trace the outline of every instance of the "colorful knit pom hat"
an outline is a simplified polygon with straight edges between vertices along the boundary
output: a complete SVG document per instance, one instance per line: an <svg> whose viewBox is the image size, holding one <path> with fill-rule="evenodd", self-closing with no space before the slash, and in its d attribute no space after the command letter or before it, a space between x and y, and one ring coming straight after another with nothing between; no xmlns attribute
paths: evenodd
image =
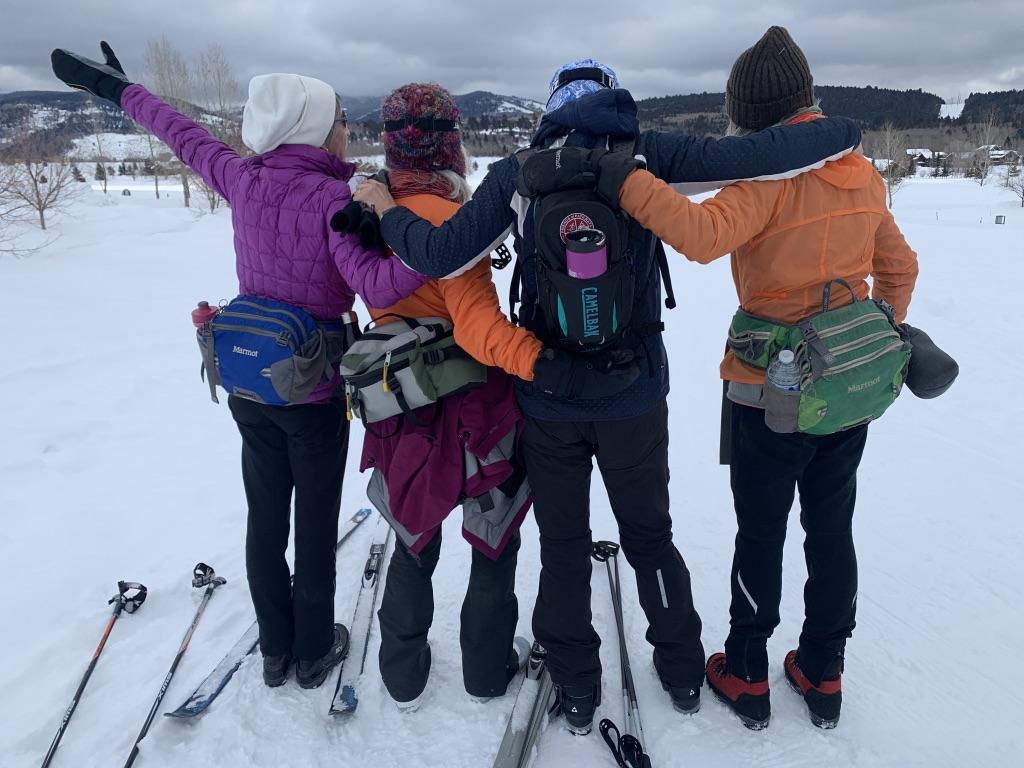
<svg viewBox="0 0 1024 768"><path fill-rule="evenodd" d="M451 93L439 85L427 83L410 83L396 89L383 100L381 114L384 123L384 144L387 167L398 170L453 171L465 177L466 165L458 123L461 113Z"/></svg>

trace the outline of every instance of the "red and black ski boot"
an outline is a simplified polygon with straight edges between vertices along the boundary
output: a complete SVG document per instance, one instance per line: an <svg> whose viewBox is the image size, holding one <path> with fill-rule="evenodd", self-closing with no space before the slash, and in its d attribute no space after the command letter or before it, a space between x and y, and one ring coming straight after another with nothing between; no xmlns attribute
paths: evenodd
<svg viewBox="0 0 1024 768"><path fill-rule="evenodd" d="M841 664L833 679L824 679L816 686L804 675L797 663L797 650L791 650L785 658L784 665L786 677L791 686L804 700L807 706L811 722L817 727L825 729L835 728L839 720L842 700L841 685Z"/></svg>
<svg viewBox="0 0 1024 768"><path fill-rule="evenodd" d="M760 731L768 726L771 715L769 684L767 678L760 681L748 681L729 672L725 654L720 652L710 655L706 668L706 675L709 686L715 695L720 700L736 714L747 728Z"/></svg>

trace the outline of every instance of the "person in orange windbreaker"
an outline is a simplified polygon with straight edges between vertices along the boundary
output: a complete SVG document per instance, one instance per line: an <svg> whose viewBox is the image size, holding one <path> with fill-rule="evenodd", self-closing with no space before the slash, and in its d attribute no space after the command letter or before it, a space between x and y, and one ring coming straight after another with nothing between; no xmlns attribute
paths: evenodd
<svg viewBox="0 0 1024 768"><path fill-rule="evenodd" d="M707 663L708 686L752 729L764 728L771 718L766 641L780 621L782 559L788 514L798 488L809 578L805 586L805 618L798 647L784 658L785 676L804 699L815 726L834 727L839 720L845 644L855 625L857 567L852 535L857 469L865 446L867 424L825 436L774 433L766 426L762 408L764 373L740 362L729 352L721 365L721 377L728 382L731 484L738 524L731 578L730 630L723 653L712 654ZM861 155L849 155L820 169L783 181L737 183L697 206L646 171L633 171L621 187L619 201L624 210L692 261L706 263L732 252L732 271L741 307L750 314L791 325L821 310L823 288L830 279L845 278L861 300L869 295L868 276L873 280L871 295L892 305L897 323L905 318L918 272L917 259L887 209L883 179ZM728 84L726 108L735 134L820 117L806 59L784 28L773 27L734 63ZM832 307L852 300L836 291Z"/></svg>
<svg viewBox="0 0 1024 768"><path fill-rule="evenodd" d="M391 191L397 202L438 226L453 215L471 195L465 178L466 159L458 129L459 110L449 91L437 85L412 83L396 89L382 103L385 155ZM493 389L496 378L502 381L497 391L505 393L509 409L517 411L508 374L530 381L543 346L530 331L513 325L502 312L492 279L490 259L484 259L456 279L429 281L406 298L389 307L369 309L377 322L388 322L388 314L409 317L441 317L451 321L457 345L488 367L488 388ZM514 584L520 537L513 529L496 551L480 552L475 544L462 616L461 637L465 690L481 699L501 695L530 650L524 638L513 638L519 614ZM416 710L428 678L432 658L427 638L433 615L432 575L441 552L440 528L425 532L426 546L410 546L399 540L392 556L379 614L381 631L380 670L386 687L401 711ZM405 420L397 434L390 428L367 434L363 465L381 469L386 480L403 480L389 475L404 470L396 461L386 466L378 458L394 451L407 436L414 448L424 430ZM451 479L457 489L463 479L463 464L432 463L428 457L419 472L457 471L459 477L429 480L434 487ZM460 409L474 391L442 400L441 409ZM432 430L447 429L457 421L440 414L428 417ZM395 516L395 499L392 495L389 516ZM513 525L516 529L523 519L520 514Z"/></svg>

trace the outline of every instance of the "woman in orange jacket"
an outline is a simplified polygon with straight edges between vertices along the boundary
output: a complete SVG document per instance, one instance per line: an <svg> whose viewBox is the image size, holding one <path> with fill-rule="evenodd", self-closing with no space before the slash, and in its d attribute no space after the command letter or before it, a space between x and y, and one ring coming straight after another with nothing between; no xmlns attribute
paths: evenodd
<svg viewBox="0 0 1024 768"><path fill-rule="evenodd" d="M767 641L780 620L782 557L788 515L798 488L809 578L805 586L805 618L797 649L787 654L783 664L788 681L804 698L814 725L833 728L839 720L845 644L855 625L857 568L851 528L856 492L856 474L867 436L867 424L822 436L773 432L765 423L762 396L766 372L745 365L729 351L720 367L731 402L730 472L738 525L731 579L730 630L723 653L712 654L707 663L707 680L714 693L752 729L766 728L770 718ZM722 190L716 197L696 205L642 169L629 174L618 195L621 208L692 261L707 263L732 252L732 270L741 308L752 315L782 324L794 324L821 310L823 290L830 279L843 278L860 298L884 299L894 310L896 323L905 318L918 271L916 254L907 244L886 207L884 182L862 155L849 155L820 169L783 181L737 183ZM819 117L807 61L784 28L774 27L735 61L728 84L726 108L735 134ZM847 291L833 293L832 309L852 300Z"/></svg>
<svg viewBox="0 0 1024 768"><path fill-rule="evenodd" d="M845 644L855 625L857 567L852 532L857 470L867 438L867 424L823 436L777 433L767 428L761 408L765 372L746 366L728 352L720 368L731 401L730 472L738 525L731 579L730 630L723 653L712 654L707 663L708 686L752 729L764 728L770 719L767 640L780 620L782 557L788 514L798 488L809 578L804 588L805 618L797 649L789 652L783 662L787 679L805 700L813 724L833 728L839 720ZM860 300L870 295L866 277L873 278L872 298L885 300L895 311L896 323L905 318L918 272L916 253L909 247L886 207L884 181L861 155L851 155L815 171L785 181L736 183L701 205L695 205L643 170L630 175L620 191L621 207L691 260L706 263L731 252L733 276L743 311L780 323L793 324L819 311L826 282L845 278ZM807 60L784 28L774 27L736 60L729 79L726 105L734 133L818 117ZM832 307L850 302L837 290Z"/></svg>
<svg viewBox="0 0 1024 768"><path fill-rule="evenodd" d="M509 374L565 395L592 396L603 388L602 374L588 370L566 353L546 350L532 333L511 323L502 312L492 279L490 259L483 259L457 278L429 281L406 298L389 307L369 309L376 321L387 322L389 316L446 318L452 322L456 344L490 369L485 387L445 399L426 417L427 427L404 419L396 433L394 428L367 434L362 467L379 470L390 491L383 497L389 519L402 535L391 559L379 615L381 630L380 670L389 693L403 712L417 709L432 663L427 637L433 616L432 576L441 548L441 530L435 519L447 515L450 508L422 512L448 495L423 493L410 501L406 492L403 499L419 527L397 512L398 490L411 487L397 456L429 443L416 472L455 472L458 477L417 478L432 490L463 487L466 477L461 448L447 462L439 455L456 442L468 440L465 420L492 420L482 432L497 430L513 413L515 426L521 421ZM459 110L450 93L438 85L410 83L395 90L383 102L384 141L390 190L398 204L439 226L471 197L465 177L466 159L458 128ZM519 536L517 529L529 506L529 489L521 466L501 487L517 482L516 510L496 547L463 532L474 546L463 612L461 638L464 683L468 693L482 699L502 695L529 652L527 640L513 637L519 615L514 586ZM610 386L620 386L609 376Z"/></svg>

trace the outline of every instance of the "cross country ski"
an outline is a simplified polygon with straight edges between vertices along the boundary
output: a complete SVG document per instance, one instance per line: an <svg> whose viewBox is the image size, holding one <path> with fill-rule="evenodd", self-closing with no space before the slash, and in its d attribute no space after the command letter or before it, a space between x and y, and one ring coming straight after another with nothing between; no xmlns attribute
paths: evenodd
<svg viewBox="0 0 1024 768"><path fill-rule="evenodd" d="M358 706L356 683L364 669L380 586L382 582L386 557L392 538L392 529L382 515L378 520L363 573L362 580L350 626L350 645L347 658L352 662L346 665L344 660L340 663L336 688L329 714L337 716L354 714Z"/></svg>
<svg viewBox="0 0 1024 768"><path fill-rule="evenodd" d="M210 673L200 684L189 698L173 711L164 714L169 717L181 719L189 719L201 717L228 684L247 656L256 650L259 640L258 622L254 621L247 630ZM370 516L372 510L368 508L361 508L351 517L342 523L336 549L340 549L362 522Z"/></svg>

